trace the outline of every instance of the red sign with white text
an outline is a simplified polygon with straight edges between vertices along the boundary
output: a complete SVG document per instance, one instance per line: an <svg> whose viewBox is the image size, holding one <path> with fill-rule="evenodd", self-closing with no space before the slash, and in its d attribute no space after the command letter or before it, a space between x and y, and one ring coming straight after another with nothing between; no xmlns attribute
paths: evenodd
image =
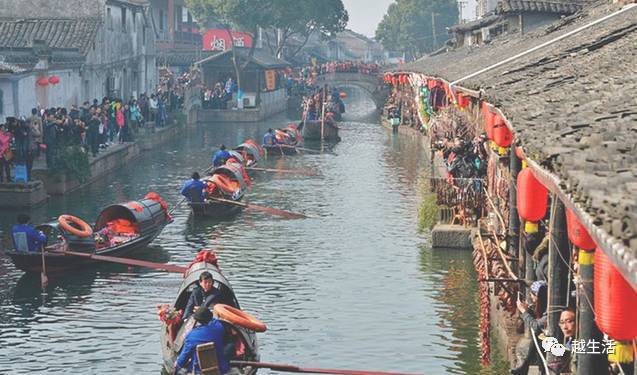
<svg viewBox="0 0 637 375"><path fill-rule="evenodd" d="M209 29L203 36L203 50L223 51L231 49L232 45L227 31L222 29ZM248 48L252 47L253 40L249 33L232 31L235 47L244 47Z"/></svg>

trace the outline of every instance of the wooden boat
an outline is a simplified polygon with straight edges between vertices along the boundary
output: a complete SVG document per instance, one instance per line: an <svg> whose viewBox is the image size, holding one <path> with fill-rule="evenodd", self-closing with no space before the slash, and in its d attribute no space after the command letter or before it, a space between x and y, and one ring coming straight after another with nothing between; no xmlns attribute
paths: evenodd
<svg viewBox="0 0 637 375"><path fill-rule="evenodd" d="M176 311L184 311L193 288L197 286L200 274L206 271L213 275L215 289L219 289L224 297L224 303L235 308L241 308L230 284L216 265L216 258L212 252L201 252L186 272L175 301L171 307ZM169 324L163 321L160 335L163 360L165 369L168 373L172 374L174 370L174 364L183 346L187 334L195 324L192 316L184 321L178 320ZM259 361L258 345L255 331L223 320L224 327L231 333L235 340L235 350L234 357L228 360L253 361ZM250 375L256 374L257 368L247 367L237 368L240 374Z"/></svg>
<svg viewBox="0 0 637 375"><path fill-rule="evenodd" d="M229 203L217 201L209 198L217 198L235 202L240 202L245 194L248 184L244 175L245 169L239 164L226 164L215 168L210 175L201 180L208 186L205 193L207 199L201 200L199 195L195 193L190 196L194 198L189 204L195 216L222 219L229 218L241 211L243 207Z"/></svg>
<svg viewBox="0 0 637 375"><path fill-rule="evenodd" d="M313 120L309 121L305 121L302 126L302 134L304 139L311 140L321 140L321 120ZM327 141L340 141L341 139L339 135L339 128L336 123L333 119L328 117L325 121L324 126L324 132L323 139Z"/></svg>
<svg viewBox="0 0 637 375"><path fill-rule="evenodd" d="M143 199L109 206L102 210L92 228L93 235L89 237L80 237L71 233L62 226L59 221L40 225L35 228L42 231L48 237L48 242L45 248L45 260L47 273L56 273L75 268L84 267L97 261L87 258L65 254L66 250L110 256L123 256L146 247L162 230L172 220L169 216L166 203L155 193L151 193ZM42 272L42 252L27 252L14 250L6 252L17 268L27 272ZM117 232L117 228L122 228L122 223L129 223L127 233Z"/></svg>
<svg viewBox="0 0 637 375"><path fill-rule="evenodd" d="M276 145L264 145L262 146L266 151L268 155L295 155L299 153L299 148L303 148L304 144L304 137L296 124L289 124L286 128L280 129L275 129L275 136L277 143Z"/></svg>
<svg viewBox="0 0 637 375"><path fill-rule="evenodd" d="M233 152L239 153L242 159L243 159L243 163L246 168L254 167L258 167L259 162L264 156L265 152L254 140L248 139L243 143L234 148ZM247 172L250 178L253 177L255 172L248 169Z"/></svg>

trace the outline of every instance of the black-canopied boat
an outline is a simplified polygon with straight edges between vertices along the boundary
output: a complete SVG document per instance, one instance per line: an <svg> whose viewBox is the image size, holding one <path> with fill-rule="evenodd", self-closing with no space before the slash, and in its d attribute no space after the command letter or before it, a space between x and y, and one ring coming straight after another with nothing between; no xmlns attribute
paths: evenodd
<svg viewBox="0 0 637 375"><path fill-rule="evenodd" d="M122 256L144 248L161 232L165 225L172 221L168 212L168 205L155 193L150 193L141 200L111 205L102 210L93 226L87 225L82 232L74 222L69 225L65 219L69 215L62 215L58 221L37 226L48 238L44 254L47 273L56 273L79 267L83 267L96 261L87 257L68 255L66 251L80 252L88 254L113 256ZM6 252L17 268L27 272L42 272L42 253L21 251L14 249Z"/></svg>
<svg viewBox="0 0 637 375"><path fill-rule="evenodd" d="M199 253L196 258L185 273L174 304L166 306L157 306L161 309L170 310L172 314L159 314L162 321L161 326L161 344L164 367L168 373L173 373L175 362L183 346L186 336L193 327L195 323L192 316L183 321L178 313L185 310L188 301L193 289L197 286L200 275L206 271L212 274L215 288L220 291L223 305L215 305L214 309L218 318L222 321L227 333L226 337L232 337L234 341L234 350L231 358L227 360L250 361L260 361L255 330L231 318L218 316L218 308L230 306L230 309L240 309L240 305L230 284L217 266L216 257L213 252L204 250ZM240 374L252 375L256 373L257 368L248 367L237 368ZM257 331L261 332L265 330L265 325ZM168 315L172 315L173 319L166 319Z"/></svg>
<svg viewBox="0 0 637 375"><path fill-rule="evenodd" d="M299 148L303 148L304 144L304 138L301 132L295 124L289 124L286 128L280 129L275 129L275 138L278 144L272 145L264 145L262 146L266 151L268 155L295 155L299 153Z"/></svg>
<svg viewBox="0 0 637 375"><path fill-rule="evenodd" d="M321 140L321 127L323 127L323 140L330 141L340 141L341 139L339 135L339 128L335 121L327 117L323 125L321 120L317 120L305 121L302 127L302 132L304 139L309 140Z"/></svg>
<svg viewBox="0 0 637 375"><path fill-rule="evenodd" d="M244 175L245 169L239 164L232 163L217 167L211 172L211 175L201 179L207 187L204 193L205 199L202 200L200 196L194 192L190 194L192 200L189 204L195 216L201 216L219 219L228 218L241 211L243 207L232 202L240 202L245 194L248 186L248 183Z"/></svg>

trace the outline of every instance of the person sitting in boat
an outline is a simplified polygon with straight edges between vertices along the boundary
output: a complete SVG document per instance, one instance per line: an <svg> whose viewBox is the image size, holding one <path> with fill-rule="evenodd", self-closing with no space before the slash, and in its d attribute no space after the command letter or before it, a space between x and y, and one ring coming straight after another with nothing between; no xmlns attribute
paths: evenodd
<svg viewBox="0 0 637 375"><path fill-rule="evenodd" d="M277 141L272 128L269 128L267 132L264 134L263 139L263 144L266 146L273 146L277 144Z"/></svg>
<svg viewBox="0 0 637 375"><path fill-rule="evenodd" d="M214 280L212 274L207 271L203 271L199 277L199 285L192 290L184 312L184 321L192 314L196 307L204 306L205 307L210 307L217 303L223 303L233 305L232 299L224 295L221 290L214 287Z"/></svg>
<svg viewBox="0 0 637 375"><path fill-rule="evenodd" d="M227 150L226 149L225 145L222 144L220 147L220 150L216 152L213 156L212 162L213 166L217 167L222 165L225 164L226 160L231 156Z"/></svg>
<svg viewBox="0 0 637 375"><path fill-rule="evenodd" d="M200 180L200 176L198 172L194 172L191 177L191 179L186 182L181 189L180 194L187 198L190 201L192 201L191 193L199 194L201 198L201 201L203 201L205 197L204 191L206 187L204 183Z"/></svg>
<svg viewBox="0 0 637 375"><path fill-rule="evenodd" d="M47 238L41 231L37 231L30 223L30 217L26 214L19 214L17 217L17 225L14 225L12 229L12 238L14 249L17 251L32 252L37 252L41 251L41 248L46 245Z"/></svg>
<svg viewBox="0 0 637 375"><path fill-rule="evenodd" d="M225 349L224 342L230 340L225 340L225 329L222 323L218 320L214 318L212 313L208 307L200 306L193 315L198 325L189 332L186 336L182 350L176 361L174 374L178 374L180 370L184 369L191 373L200 374L201 370L198 361L196 349L198 345L213 342L215 349L219 372L223 374L227 373L230 369L230 365L225 353Z"/></svg>

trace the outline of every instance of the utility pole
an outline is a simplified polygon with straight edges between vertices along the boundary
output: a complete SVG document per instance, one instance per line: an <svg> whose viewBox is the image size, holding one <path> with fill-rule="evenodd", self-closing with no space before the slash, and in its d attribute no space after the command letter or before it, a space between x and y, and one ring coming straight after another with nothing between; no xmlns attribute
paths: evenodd
<svg viewBox="0 0 637 375"><path fill-rule="evenodd" d="M437 45L436 29L435 24L435 12L433 12L431 13L432 21L432 30L433 46L433 50L435 50Z"/></svg>
<svg viewBox="0 0 637 375"><path fill-rule="evenodd" d="M459 14L459 18L458 23L460 24L464 23L463 14L463 9L467 6L468 2L464 0L458 0L457 2Z"/></svg>

